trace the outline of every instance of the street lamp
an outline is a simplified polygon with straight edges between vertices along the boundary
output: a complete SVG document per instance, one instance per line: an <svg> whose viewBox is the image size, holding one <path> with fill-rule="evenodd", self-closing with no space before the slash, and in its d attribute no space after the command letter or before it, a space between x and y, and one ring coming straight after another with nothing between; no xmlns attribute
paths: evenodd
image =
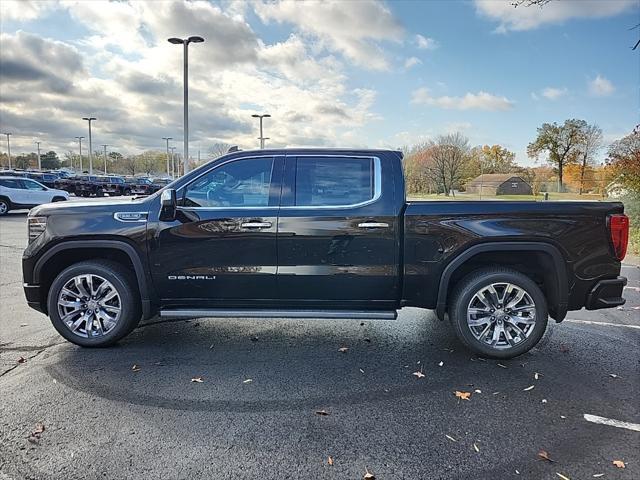
<svg viewBox="0 0 640 480"><path fill-rule="evenodd" d="M13 133L4 133L5 136L6 134L7 140L7 147L8 155L9 169L11 169L11 160L10 143L10 139L9 139L12 134Z"/></svg>
<svg viewBox="0 0 640 480"><path fill-rule="evenodd" d="M264 140L269 139L269 137L264 137L263 134L263 118L269 118L272 116L269 114L252 114L253 119L254 118L258 118L259 120L260 130L260 134L259 138L260 142L260 148L264 150Z"/></svg>
<svg viewBox="0 0 640 480"><path fill-rule="evenodd" d="M78 139L79 143L79 153L80 157L79 165L80 173L82 173L82 139L86 137L82 136L77 136L74 138Z"/></svg>
<svg viewBox="0 0 640 480"><path fill-rule="evenodd" d="M197 36L191 36L186 39L182 39L173 37L168 39L169 42L173 44L183 44L183 59L184 63L183 74L184 100L183 99L184 119L183 121L184 135L183 159L185 163L184 171L185 175L189 171L188 162L189 135L188 116L188 47L189 43L200 43L204 42L204 38Z"/></svg>
<svg viewBox="0 0 640 480"><path fill-rule="evenodd" d="M96 118L94 117L84 117L81 119L88 121L89 135L89 174L92 175L93 173L92 152L92 144L91 125L91 121L96 120Z"/></svg>
<svg viewBox="0 0 640 480"><path fill-rule="evenodd" d="M171 169L172 173L171 174L171 178L175 178L175 148L177 147L173 146L175 147L170 147L171 153Z"/></svg>
<svg viewBox="0 0 640 480"><path fill-rule="evenodd" d="M41 162L40 145L41 141L35 141L35 142L37 146L38 164L38 169L41 170Z"/></svg>
<svg viewBox="0 0 640 480"><path fill-rule="evenodd" d="M169 147L169 140L172 140L172 137L162 137L162 139L166 141L166 145L167 165L167 176L170 176L170 166Z"/></svg>
<svg viewBox="0 0 640 480"><path fill-rule="evenodd" d="M106 176L107 172L107 148L108 144L102 144L102 145L104 149L104 173Z"/></svg>

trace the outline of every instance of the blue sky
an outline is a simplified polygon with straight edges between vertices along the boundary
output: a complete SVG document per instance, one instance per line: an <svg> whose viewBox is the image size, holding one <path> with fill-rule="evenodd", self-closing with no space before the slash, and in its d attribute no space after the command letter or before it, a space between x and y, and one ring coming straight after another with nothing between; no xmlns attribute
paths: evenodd
<svg viewBox="0 0 640 480"><path fill-rule="evenodd" d="M332 2L129 2L69 1L0 3L2 63L0 70L0 130L13 132L14 152L33 151L35 138L60 152L75 150L74 136L87 134L81 116L95 115L95 145L106 143L125 154L162 146L161 136L173 136L179 146L182 134L180 50L166 42L167 36L201 34L207 42L191 47L191 149L205 153L213 142L228 142L246 148L256 147L256 124L249 114L262 110L274 116L265 125L272 146L303 145L397 147L427 140L456 129L468 136L472 145L500 143L516 152L518 163L531 164L525 152L540 123L579 117L601 126L608 142L627 134L639 122L640 51L630 51L640 32L629 29L640 22L640 2L636 0L585 1L553 0L544 7L511 7L511 0L479 0L475 1L381 2L372 1Z"/></svg>

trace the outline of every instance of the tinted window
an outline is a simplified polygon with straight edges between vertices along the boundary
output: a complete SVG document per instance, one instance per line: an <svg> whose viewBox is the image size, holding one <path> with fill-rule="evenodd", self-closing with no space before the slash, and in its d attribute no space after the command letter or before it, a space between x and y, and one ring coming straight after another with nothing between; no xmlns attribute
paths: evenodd
<svg viewBox="0 0 640 480"><path fill-rule="evenodd" d="M10 179L0 179L0 185L9 188L16 189L20 189L21 187L18 182L18 180Z"/></svg>
<svg viewBox="0 0 640 480"><path fill-rule="evenodd" d="M369 158L325 157L299 157L297 160L295 202L296 206L314 206L353 205L371 200L374 195L374 160Z"/></svg>
<svg viewBox="0 0 640 480"><path fill-rule="evenodd" d="M44 187L40 184L34 181L32 181L27 179L23 179L22 181L25 188L31 190L43 190Z"/></svg>
<svg viewBox="0 0 640 480"><path fill-rule="evenodd" d="M269 206L269 194L273 162L273 158L259 158L234 161L216 168L193 182L187 188L183 204L187 206L198 207L252 207Z"/></svg>

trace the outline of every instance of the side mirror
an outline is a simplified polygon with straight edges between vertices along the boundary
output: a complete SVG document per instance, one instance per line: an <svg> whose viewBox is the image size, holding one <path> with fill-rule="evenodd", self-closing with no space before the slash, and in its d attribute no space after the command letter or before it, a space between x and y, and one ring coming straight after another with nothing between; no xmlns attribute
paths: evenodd
<svg viewBox="0 0 640 480"><path fill-rule="evenodd" d="M160 220L174 220L176 217L176 209L177 205L176 192L174 189L167 189L162 191L160 200L161 206L160 216Z"/></svg>

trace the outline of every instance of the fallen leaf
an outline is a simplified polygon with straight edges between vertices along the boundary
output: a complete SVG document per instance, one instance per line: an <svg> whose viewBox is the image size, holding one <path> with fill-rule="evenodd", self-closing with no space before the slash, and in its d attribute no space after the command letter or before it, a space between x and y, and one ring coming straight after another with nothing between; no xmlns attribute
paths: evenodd
<svg viewBox="0 0 640 480"><path fill-rule="evenodd" d="M534 387L536 386L532 385L524 389L522 390L524 391L529 391L533 389L534 389Z"/></svg>
<svg viewBox="0 0 640 480"><path fill-rule="evenodd" d="M328 465L333 466L334 464L333 458L330 456L329 456L327 461Z"/></svg>
<svg viewBox="0 0 640 480"><path fill-rule="evenodd" d="M250 378L248 378L244 380L243 383L248 384L246 383L251 383L253 380Z"/></svg>
<svg viewBox="0 0 640 480"><path fill-rule="evenodd" d="M471 392L455 391L454 393L456 397L462 400L470 400Z"/></svg>
<svg viewBox="0 0 640 480"><path fill-rule="evenodd" d="M42 433L45 431L45 425L41 423L37 423L34 429L31 433L28 438L28 441L31 443L38 444L39 441Z"/></svg>
<svg viewBox="0 0 640 480"><path fill-rule="evenodd" d="M442 362L441 360L438 365L440 367L442 367L444 364L443 360Z"/></svg>
<svg viewBox="0 0 640 480"><path fill-rule="evenodd" d="M316 409L315 414L322 416L326 416L330 415L330 413L323 409L324 410L317 410Z"/></svg>
<svg viewBox="0 0 640 480"><path fill-rule="evenodd" d="M202 377L195 377L191 379L191 382L198 383L203 383L204 381Z"/></svg>
<svg viewBox="0 0 640 480"><path fill-rule="evenodd" d="M499 363L496 365L502 368L507 369L508 367L502 364Z"/></svg>
<svg viewBox="0 0 640 480"><path fill-rule="evenodd" d="M551 459L548 454L545 450L540 450L538 454L538 457L540 457L540 459L545 460L551 463L553 463L556 461L552 459Z"/></svg>
<svg viewBox="0 0 640 480"><path fill-rule="evenodd" d="M476 452L479 452L480 451L479 448L476 443L473 443L473 447Z"/></svg>
<svg viewBox="0 0 640 480"><path fill-rule="evenodd" d="M131 369L132 371L136 372L141 370L141 368L136 364L134 364Z"/></svg>
<svg viewBox="0 0 640 480"><path fill-rule="evenodd" d="M556 475L562 479L563 480L570 480L570 478L558 472L556 472Z"/></svg>
<svg viewBox="0 0 640 480"><path fill-rule="evenodd" d="M342 353L346 353L349 349L348 347L340 347L338 350L338 352Z"/></svg>
<svg viewBox="0 0 640 480"><path fill-rule="evenodd" d="M375 480L375 476L371 473L365 468L365 473L363 477L363 480Z"/></svg>
<svg viewBox="0 0 640 480"><path fill-rule="evenodd" d="M613 460L612 462L617 468L621 468L622 469L626 468L626 467L625 463L621 460Z"/></svg>
<svg viewBox="0 0 640 480"><path fill-rule="evenodd" d="M609 374L610 377L615 379L616 378L621 378L616 374Z"/></svg>
<svg viewBox="0 0 640 480"><path fill-rule="evenodd" d="M450 440L454 442L457 442L457 440L451 436L447 434L445 434L445 437Z"/></svg>
<svg viewBox="0 0 640 480"><path fill-rule="evenodd" d="M425 373L424 375L421 371L417 371L412 373L412 375L416 376L419 379L425 377Z"/></svg>
<svg viewBox="0 0 640 480"><path fill-rule="evenodd" d="M28 360L22 356L21 356L17 359L17 363L20 364L24 363Z"/></svg>
<svg viewBox="0 0 640 480"><path fill-rule="evenodd" d="M475 393L480 394L483 392L479 389L475 389L474 392Z"/></svg>

